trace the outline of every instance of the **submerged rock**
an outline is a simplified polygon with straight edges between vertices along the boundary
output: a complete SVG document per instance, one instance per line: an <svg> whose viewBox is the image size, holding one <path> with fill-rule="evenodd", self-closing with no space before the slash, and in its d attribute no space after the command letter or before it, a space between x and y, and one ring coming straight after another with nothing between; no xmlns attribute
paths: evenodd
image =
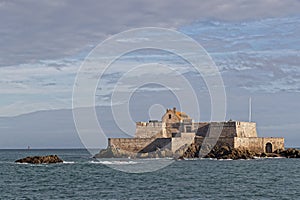
<svg viewBox="0 0 300 200"><path fill-rule="evenodd" d="M36 156L23 158L15 161L15 162L19 163L23 163L38 164L44 164L57 163L61 163L64 161L61 159L56 155L49 155L47 156Z"/></svg>

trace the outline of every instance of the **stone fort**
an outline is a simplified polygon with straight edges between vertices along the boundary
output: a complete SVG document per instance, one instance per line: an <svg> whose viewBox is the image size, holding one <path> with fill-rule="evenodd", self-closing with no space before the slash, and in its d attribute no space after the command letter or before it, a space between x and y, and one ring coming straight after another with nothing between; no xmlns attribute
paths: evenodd
<svg viewBox="0 0 300 200"><path fill-rule="evenodd" d="M186 113L178 111L175 108L171 109L167 109L165 114L162 117L162 121L155 120L151 120L148 122L136 122L136 132L134 138L108 138L108 147L132 153L145 153L155 151L158 149L167 149L175 153L179 149L188 144L196 144L200 146L205 143L211 143L215 145L226 145L232 148L238 148L242 147L255 152L273 153L274 151L284 149L284 138L264 137L258 137L256 127L256 123L252 122L232 121L232 120L224 122L194 122Z"/></svg>

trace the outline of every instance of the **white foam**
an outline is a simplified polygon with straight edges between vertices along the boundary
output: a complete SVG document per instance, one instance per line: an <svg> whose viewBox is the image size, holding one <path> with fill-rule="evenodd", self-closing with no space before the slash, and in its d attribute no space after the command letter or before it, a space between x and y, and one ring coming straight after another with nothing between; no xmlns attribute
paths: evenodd
<svg viewBox="0 0 300 200"><path fill-rule="evenodd" d="M76 162L72 161L63 161L63 164L74 164Z"/></svg>
<svg viewBox="0 0 300 200"><path fill-rule="evenodd" d="M138 162L130 161L90 161L89 163L95 164L99 164L112 165L125 165L138 164Z"/></svg>
<svg viewBox="0 0 300 200"><path fill-rule="evenodd" d="M254 159L258 160L271 159L283 159L286 157L254 157Z"/></svg>
<svg viewBox="0 0 300 200"><path fill-rule="evenodd" d="M216 159L219 161L230 161L234 159L232 159ZM244 159L239 159L242 160L246 160Z"/></svg>
<svg viewBox="0 0 300 200"><path fill-rule="evenodd" d="M22 165L28 165L30 163L23 163L15 162L15 164Z"/></svg>
<svg viewBox="0 0 300 200"><path fill-rule="evenodd" d="M173 160L175 159L170 157L167 157L163 158L140 158L138 159L142 161L145 160L143 161L151 160L149 161L163 160L161 161L166 160Z"/></svg>

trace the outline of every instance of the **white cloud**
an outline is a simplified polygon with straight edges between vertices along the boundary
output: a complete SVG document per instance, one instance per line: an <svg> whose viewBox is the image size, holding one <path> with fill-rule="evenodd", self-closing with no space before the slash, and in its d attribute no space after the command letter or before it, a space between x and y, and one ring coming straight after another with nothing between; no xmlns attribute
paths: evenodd
<svg viewBox="0 0 300 200"><path fill-rule="evenodd" d="M194 1L122 1L115 4L107 1L86 3L67 1L30 1L26 3L11 1L0 1L0 56L0 82L1 86L0 92L3 97L0 106L0 115L11 115L43 109L50 109L71 107L72 89L77 70L84 58L91 49L108 36L130 28L149 26L156 26L176 28L192 37L205 47L215 60L222 73L227 87L238 87L248 91L269 93L281 91L300 92L299 46L299 17L283 17L297 14L300 9L300 2L291 0L283 1L276 0L270 1L235 1L226 2L217 0L204 2ZM117 65L106 72L101 90L98 94L103 104L108 102L108 97L119 78L134 65L147 63L152 61L163 64L167 64L181 74L189 74L193 73L190 67L175 57L165 54L147 52L143 54L130 54ZM135 39L118 41L125 43L147 40L147 35L143 37L139 36ZM132 74L133 79L145 74ZM130 84L124 86L126 91L130 89ZM165 75L160 71L156 71L157 75ZM151 92L153 88L143 88Z"/></svg>
<svg viewBox="0 0 300 200"><path fill-rule="evenodd" d="M192 22L198 20L202 21L214 19L215 20L238 21L295 15L297 15L300 9L300 2L296 0L277 0L265 1L261 0L245 1L236 0L230 1L215 0L211 1L200 1L196 0L186 1L177 0L173 1L147 0L145 1L134 0L116 1L99 1L93 0L88 2L64 0L58 1L42 1L30 0L25 2L19 1L1 1L0 24L0 43L1 47L0 52L1 57L0 62L0 66L34 62L47 59L56 59L72 55L79 51L83 46L92 45L96 45L110 35L132 28L151 26L155 26L169 28L177 28L181 26Z"/></svg>

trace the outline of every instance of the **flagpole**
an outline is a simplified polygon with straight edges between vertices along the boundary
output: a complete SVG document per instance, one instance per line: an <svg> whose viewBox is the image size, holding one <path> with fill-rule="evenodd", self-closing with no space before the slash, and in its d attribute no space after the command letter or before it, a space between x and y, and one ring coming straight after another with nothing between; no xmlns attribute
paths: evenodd
<svg viewBox="0 0 300 200"><path fill-rule="evenodd" d="M249 122L251 122L252 118L251 120L252 116L252 101L250 96L249 101Z"/></svg>

